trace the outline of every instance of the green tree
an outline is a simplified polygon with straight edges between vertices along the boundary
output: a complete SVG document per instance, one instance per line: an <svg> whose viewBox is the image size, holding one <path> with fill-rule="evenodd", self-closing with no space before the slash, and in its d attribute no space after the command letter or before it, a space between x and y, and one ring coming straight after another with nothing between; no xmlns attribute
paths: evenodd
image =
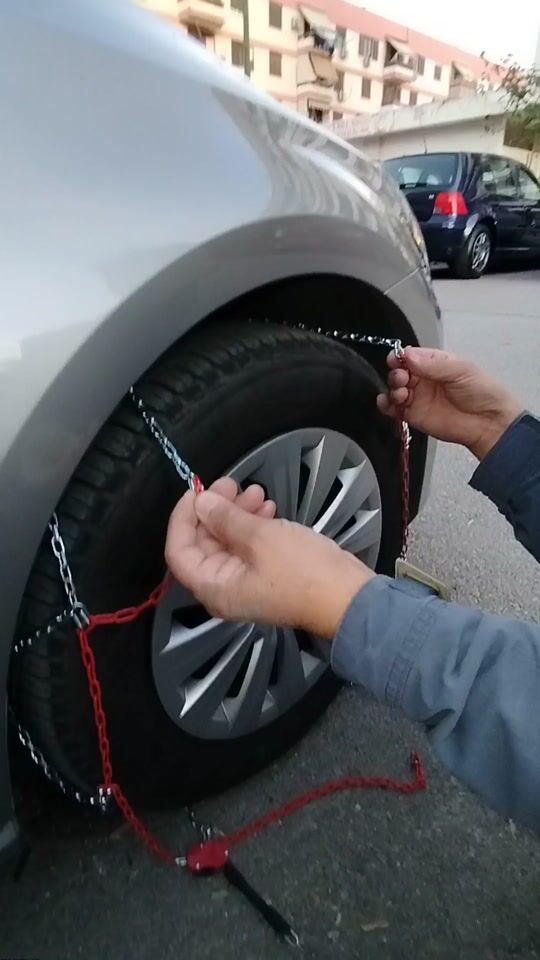
<svg viewBox="0 0 540 960"><path fill-rule="evenodd" d="M510 145L529 150L540 150L540 70L533 68L526 70L514 61L508 61L500 70L500 81L501 89L506 97L511 115L507 125L506 142Z"/></svg>

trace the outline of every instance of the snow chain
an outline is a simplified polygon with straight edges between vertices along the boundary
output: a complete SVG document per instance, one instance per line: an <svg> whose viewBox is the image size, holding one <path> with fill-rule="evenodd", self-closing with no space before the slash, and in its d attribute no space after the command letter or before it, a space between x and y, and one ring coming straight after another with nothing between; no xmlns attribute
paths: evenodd
<svg viewBox="0 0 540 960"><path fill-rule="evenodd" d="M29 636L16 640L12 649L13 655L18 656L41 639L49 636L70 620L74 623L79 637L94 625L107 622L122 623L134 619L142 610L156 605L166 585L160 585L149 599L138 608L130 608L112 615L101 615L91 618L84 604L78 597L57 515L53 513L48 525L52 551L57 561L61 580L66 594L67 604L57 615ZM28 751L31 758L48 780L54 784L68 797L80 804L87 804L105 812L109 809L113 795L118 805L119 800L111 786L102 785L92 794L82 792L62 777L32 740L30 733L20 724L11 707L9 711L20 742ZM180 478L196 493L203 489L200 479L182 458L154 416L131 387L129 391L130 398L149 431L161 448L164 454L171 462ZM374 336L366 336L335 330L309 327L301 323L284 325L291 328L309 331L353 347L379 347L394 350L398 358L403 358L403 349L400 340ZM407 469L402 471L403 545L405 550L408 521L408 458L404 453L403 464ZM408 451L410 436L407 424L403 420L400 425L400 438L403 451ZM190 811L190 819L195 823L194 817Z"/></svg>

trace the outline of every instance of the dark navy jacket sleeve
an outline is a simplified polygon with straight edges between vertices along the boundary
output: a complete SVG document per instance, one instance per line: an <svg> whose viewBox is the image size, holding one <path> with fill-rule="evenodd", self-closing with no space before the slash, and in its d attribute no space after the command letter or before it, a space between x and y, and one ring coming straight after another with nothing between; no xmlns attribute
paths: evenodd
<svg viewBox="0 0 540 960"><path fill-rule="evenodd" d="M340 626L332 648L332 664L337 674L370 690L377 698L400 706L409 718L423 723L437 755L449 770L500 812L540 831L540 723L536 721L540 708L540 627L440 601L415 582L378 577L370 581L354 598ZM518 537L536 558L540 558L540 422L527 414L514 423L484 460L473 477L473 486L490 496L513 525Z"/></svg>

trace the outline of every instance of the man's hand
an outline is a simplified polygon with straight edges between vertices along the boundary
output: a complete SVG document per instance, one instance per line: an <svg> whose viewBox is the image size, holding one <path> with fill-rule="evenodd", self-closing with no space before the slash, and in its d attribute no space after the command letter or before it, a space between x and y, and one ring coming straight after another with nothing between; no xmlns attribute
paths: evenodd
<svg viewBox="0 0 540 960"><path fill-rule="evenodd" d="M406 347L405 352L406 367L402 368L394 352L390 354L387 361L390 368L388 379L389 393L378 397L379 410L393 416L401 411L410 425L438 439L461 444L469 448L478 459L482 460L523 408L506 389L473 364L445 351L426 348Z"/></svg>
<svg viewBox="0 0 540 960"><path fill-rule="evenodd" d="M239 495L234 480L218 480L210 490L196 496L190 491L179 501L170 519L166 547L166 561L173 576L189 589L211 614L224 619L293 626L327 638L333 637L345 610L356 593L374 575L366 566L325 537L295 523L274 519L275 504L265 500L263 489L254 485Z"/></svg>

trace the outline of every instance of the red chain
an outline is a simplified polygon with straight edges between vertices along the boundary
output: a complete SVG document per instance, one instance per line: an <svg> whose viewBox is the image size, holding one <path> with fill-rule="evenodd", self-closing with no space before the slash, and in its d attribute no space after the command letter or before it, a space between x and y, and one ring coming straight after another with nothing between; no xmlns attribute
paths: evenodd
<svg viewBox="0 0 540 960"><path fill-rule="evenodd" d="M410 484L409 461L409 431L405 420L399 419L398 424L400 447L400 476L401 498L402 522L402 540L401 557L406 558L409 544L410 506Z"/></svg>
<svg viewBox="0 0 540 960"><path fill-rule="evenodd" d="M170 865L176 862L174 854L162 845L145 826L133 809L121 788L114 780L110 745L100 683L97 677L95 658L89 643L90 634L99 626L127 624L151 608L156 607L170 587L172 577L168 575L140 605L124 608L114 612L91 615L87 626L77 629L81 658L86 673L89 693L92 702L102 773L101 789L106 796L112 796L124 818L144 845L163 862ZM304 792L227 835L214 838L195 845L188 852L185 863L192 872L222 868L227 861L229 848L319 799L339 792L357 789L379 789L409 794L426 788L426 779L420 759L414 751L410 756L412 781L400 781L387 778L354 775L327 782ZM408 542L409 512L409 472L408 429L404 418L398 412L398 423L400 442L402 521L402 557L406 554ZM197 495L204 489L200 478L194 474L191 487ZM402 355L400 359L403 367L405 363Z"/></svg>
<svg viewBox="0 0 540 960"><path fill-rule="evenodd" d="M97 625L129 622L127 618L117 619L118 613L109 615L103 614L91 618L87 626L77 630L82 661L86 672L89 692L92 702L102 770L102 782L100 786L106 795L112 795L125 819L142 842L164 863L173 864L175 860L174 855L159 842L148 830L135 813L119 785L113 781L113 772L105 714L102 701L101 688L96 672L95 658L89 643L89 637ZM128 609L141 611L155 605L166 590L164 581L139 608ZM128 618L132 620L139 614L135 613ZM123 615L126 610L118 612Z"/></svg>
<svg viewBox="0 0 540 960"><path fill-rule="evenodd" d="M186 865L194 874L222 869L227 862L231 847L258 833L274 823L289 816L298 810L320 799L340 792L358 789L379 789L406 794L410 794L426 789L426 778L419 756L413 751L410 756L412 780L402 781L381 777L354 775L327 782L317 786L268 811L239 829L193 845L187 852Z"/></svg>
<svg viewBox="0 0 540 960"><path fill-rule="evenodd" d="M402 523L402 536L401 557L405 558L408 552L409 540L410 510L410 483L409 452L410 432L405 416L405 408L401 407L397 412L396 418L400 449L400 480ZM406 369L406 359L402 348L400 355L396 346L395 352L401 367Z"/></svg>

